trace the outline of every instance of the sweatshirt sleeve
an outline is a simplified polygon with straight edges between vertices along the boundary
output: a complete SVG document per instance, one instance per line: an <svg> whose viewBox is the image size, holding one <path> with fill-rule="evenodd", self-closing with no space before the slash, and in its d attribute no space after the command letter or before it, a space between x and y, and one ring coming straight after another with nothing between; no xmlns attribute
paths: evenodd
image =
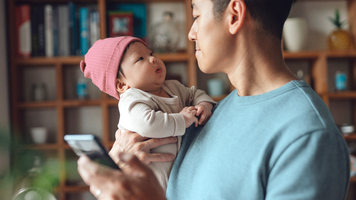
<svg viewBox="0 0 356 200"><path fill-rule="evenodd" d="M121 129L129 130L137 133L144 137L156 138L160 138L174 136L182 136L185 132L185 122L184 118L181 114L177 113L170 113L170 114L160 111L157 105L153 100L146 96L139 94L128 94L120 98L119 105L120 116L119 127Z"/></svg>

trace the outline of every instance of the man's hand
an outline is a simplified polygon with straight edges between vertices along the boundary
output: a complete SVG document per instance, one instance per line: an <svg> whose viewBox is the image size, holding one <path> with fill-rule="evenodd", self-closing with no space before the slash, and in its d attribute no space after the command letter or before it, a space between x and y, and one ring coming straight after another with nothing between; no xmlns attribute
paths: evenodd
<svg viewBox="0 0 356 200"><path fill-rule="evenodd" d="M205 125L208 120L211 116L212 114L211 109L212 111L213 105L211 103L207 102L200 102L200 103L195 106L195 107L197 110L196 116L200 116L199 122L199 125Z"/></svg>
<svg viewBox="0 0 356 200"><path fill-rule="evenodd" d="M128 167L122 171L114 169L112 169L94 162L90 160L87 156L82 156L78 161L78 171L84 182L90 186L91 193L99 199L112 200L139 200L143 199L152 200L165 200L165 194L153 172L146 165L139 161L137 157L131 154L121 153L118 156L122 162L126 164Z"/></svg>
<svg viewBox="0 0 356 200"><path fill-rule="evenodd" d="M136 155L140 161L147 165L151 162L166 162L175 160L175 155L167 153L150 153L150 150L156 147L177 142L177 137L159 138L149 138L143 137L137 133L125 130L123 131L119 129L115 133L116 140L112 148L109 153L113 160L119 165L120 169L126 166L120 162L119 156L119 152L127 152Z"/></svg>

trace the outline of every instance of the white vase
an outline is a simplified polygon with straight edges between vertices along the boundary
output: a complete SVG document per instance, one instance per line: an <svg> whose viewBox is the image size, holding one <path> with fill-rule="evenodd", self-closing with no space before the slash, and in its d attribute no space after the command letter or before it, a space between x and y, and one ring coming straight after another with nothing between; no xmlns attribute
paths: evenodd
<svg viewBox="0 0 356 200"><path fill-rule="evenodd" d="M288 18L285 23L284 26L283 33L283 37L285 45L288 51L290 51L294 52L303 50L305 47L307 39L308 29L307 23L305 19L301 18Z"/></svg>

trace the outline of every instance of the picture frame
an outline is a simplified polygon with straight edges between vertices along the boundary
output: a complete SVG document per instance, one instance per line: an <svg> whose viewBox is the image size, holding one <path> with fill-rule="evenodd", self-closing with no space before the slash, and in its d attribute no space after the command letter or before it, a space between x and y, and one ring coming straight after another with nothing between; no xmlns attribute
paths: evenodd
<svg viewBox="0 0 356 200"><path fill-rule="evenodd" d="M133 13L131 12L110 12L109 15L109 37L126 36L133 36Z"/></svg>

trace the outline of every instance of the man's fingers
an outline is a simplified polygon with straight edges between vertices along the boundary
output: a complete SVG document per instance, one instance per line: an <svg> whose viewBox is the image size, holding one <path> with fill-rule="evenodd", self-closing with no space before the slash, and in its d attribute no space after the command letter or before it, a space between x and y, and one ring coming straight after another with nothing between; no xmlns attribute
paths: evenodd
<svg viewBox="0 0 356 200"><path fill-rule="evenodd" d="M145 149L152 149L163 145L168 144L176 143L178 141L177 137L168 137L166 138L152 138L144 142L145 144Z"/></svg>
<svg viewBox="0 0 356 200"><path fill-rule="evenodd" d="M175 159L175 155L174 154L166 153L149 153L151 154L146 154L146 160L148 160L150 162L166 162L173 161ZM141 157L140 160L142 161Z"/></svg>

